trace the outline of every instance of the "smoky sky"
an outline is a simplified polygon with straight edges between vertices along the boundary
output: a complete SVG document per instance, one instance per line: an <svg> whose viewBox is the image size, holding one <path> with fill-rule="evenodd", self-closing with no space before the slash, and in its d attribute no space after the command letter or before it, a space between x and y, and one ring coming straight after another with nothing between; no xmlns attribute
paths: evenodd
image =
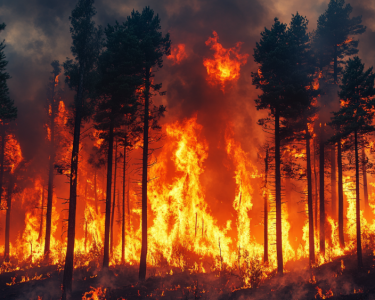
<svg viewBox="0 0 375 300"><path fill-rule="evenodd" d="M309 30L315 29L318 16L327 8L329 0L265 0L208 0L204 1L194 0L124 0L98 0L94 2L97 10L96 23L103 26L124 21L133 9L141 11L143 7L149 6L160 16L163 33L170 32L172 44L186 43L187 58L177 66L165 59L164 66L158 73L156 80L163 83L163 90L167 91L166 97L155 100L167 105L167 115L163 122L181 120L198 112L198 122L204 125L205 136L215 138L214 147L220 147L220 137L223 133L225 120L235 124L235 131L246 149L262 140L262 136L255 122L263 114L256 111L254 102L257 92L251 84L251 72L257 69L252 56L256 41L260 40L260 32L266 27L270 27L275 17L288 24L292 14L298 12L309 19ZM19 113L15 130L26 158L30 159L42 155L45 142L45 130L43 126L46 120L46 87L51 70L50 61L57 59L62 62L68 57L72 57L70 50L71 42L69 16L77 0L54 1L44 0L6 0L0 2L0 23L5 22L7 26L0 38L5 40L7 45L5 52L9 63L7 68L12 78L9 82L10 93L18 108ZM203 58L212 57L213 52L205 43L214 30L219 34L219 41L226 48L234 47L236 42L243 42L241 52L249 54L247 64L241 68L241 75L237 83L223 93L218 86L211 86L207 84ZM375 57L375 23L373 19L375 11L375 2L365 0L356 0L349 2L353 7L352 16L361 15L368 31L360 37L360 55L368 67L372 65Z"/></svg>

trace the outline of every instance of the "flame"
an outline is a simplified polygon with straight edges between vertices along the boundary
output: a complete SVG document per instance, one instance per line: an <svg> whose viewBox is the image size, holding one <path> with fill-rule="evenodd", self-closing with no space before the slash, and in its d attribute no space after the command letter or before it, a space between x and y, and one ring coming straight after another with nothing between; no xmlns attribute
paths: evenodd
<svg viewBox="0 0 375 300"><path fill-rule="evenodd" d="M176 64L180 64L181 62L182 61L188 57L186 52L185 49L185 44L178 44L178 45L172 48L171 53L168 57L167 55L167 59L172 60L172 64L174 65Z"/></svg>
<svg viewBox="0 0 375 300"><path fill-rule="evenodd" d="M248 54L241 54L239 53L242 43L240 42L236 43L235 47L226 49L218 42L219 37L217 33L213 30L213 37L209 37L209 39L204 43L208 46L211 45L210 49L215 51L213 59L205 58L204 57L203 64L206 68L208 76L207 81L212 85L220 85L223 92L225 87L228 82L232 82L238 80L240 73L240 67L247 63Z"/></svg>

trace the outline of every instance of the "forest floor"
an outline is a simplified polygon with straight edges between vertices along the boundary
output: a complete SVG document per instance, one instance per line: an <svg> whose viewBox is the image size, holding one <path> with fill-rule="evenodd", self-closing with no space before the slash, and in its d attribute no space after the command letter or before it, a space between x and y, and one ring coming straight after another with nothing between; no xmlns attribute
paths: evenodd
<svg viewBox="0 0 375 300"><path fill-rule="evenodd" d="M268 278L260 281L258 288L241 288L241 278L237 274L229 272L194 273L173 271L173 275L153 276L157 270L149 268L148 277L145 282L138 282L138 268L134 266L117 266L111 269L105 274L97 271L92 267L75 269L73 285L73 299L80 300L87 293L84 299L101 300L124 299L128 300L135 299L211 299L218 300L235 299L241 300L254 299L258 300L301 299L375 299L375 259L372 252L366 252L363 257L364 267L358 271L356 255L347 255L313 269L302 269L301 264L306 265L308 261L301 261L290 263L286 267L289 271L281 277L275 274L269 274ZM63 271L56 266L30 268L24 271L7 272L0 274L0 299L15 300L48 300L60 299Z"/></svg>

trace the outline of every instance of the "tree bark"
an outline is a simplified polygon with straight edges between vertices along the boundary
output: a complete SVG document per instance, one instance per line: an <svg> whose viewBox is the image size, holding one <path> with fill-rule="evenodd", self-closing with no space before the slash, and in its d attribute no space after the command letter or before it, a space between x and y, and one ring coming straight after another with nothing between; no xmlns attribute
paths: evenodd
<svg viewBox="0 0 375 300"><path fill-rule="evenodd" d="M124 146L124 150L123 173L123 189L122 196L123 194L122 209L122 250L121 263L124 264L125 264L125 216L126 218L125 211L125 207L126 203L125 198L126 176L126 155L127 155L126 151L127 143L127 139L125 135Z"/></svg>
<svg viewBox="0 0 375 300"><path fill-rule="evenodd" d="M147 244L147 182L148 178L147 174L148 168L148 145L149 123L149 116L150 78L150 69L146 67L145 82L145 87L144 96L145 100L144 111L144 119L143 150L142 173L142 241L140 262L139 273L139 280L144 281L146 276Z"/></svg>
<svg viewBox="0 0 375 300"><path fill-rule="evenodd" d="M275 114L275 175L276 197L276 236L277 258L277 270L278 274L283 274L283 262L282 241L282 214L281 191L281 174L280 167L281 163L280 158L280 139L279 108L277 108Z"/></svg>
<svg viewBox="0 0 375 300"><path fill-rule="evenodd" d="M6 217L5 236L5 243L4 260L5 262L9 262L10 256L10 227L11 207L12 202L13 184L13 179L11 173L9 177L9 182L7 194L7 204Z"/></svg>
<svg viewBox="0 0 375 300"><path fill-rule="evenodd" d="M313 153L314 171L314 176L315 194L315 199L314 197L315 202L314 227L317 232L318 229L318 183L316 165L316 158L315 154L316 150L316 141L317 140L313 139Z"/></svg>
<svg viewBox="0 0 375 300"><path fill-rule="evenodd" d="M367 178L366 161L365 144L365 140L363 136L362 143L362 174L363 180L364 198L364 206L365 214L368 214L369 210L368 195L368 187Z"/></svg>
<svg viewBox="0 0 375 300"><path fill-rule="evenodd" d="M343 180L342 163L342 162L341 139L339 140L337 144L338 154L337 152L338 164L338 212L339 210L338 216L338 220L339 240L341 248L345 248L344 237L344 214L343 189L343 185L342 178Z"/></svg>
<svg viewBox="0 0 375 300"><path fill-rule="evenodd" d="M49 258L50 250L51 228L52 224L52 217L53 185L54 177L53 170L54 172L55 150L54 140L55 124L55 114L54 89L56 78L54 81L52 88L52 92L50 104L51 106L50 124L51 136L50 146L49 169L48 191L47 200L46 224L45 246L44 253L45 257L45 261L48 262Z"/></svg>
<svg viewBox="0 0 375 300"><path fill-rule="evenodd" d="M308 209L309 231L309 262L310 268L315 262L314 238L314 222L313 209L312 186L312 182L311 165L310 142L310 134L308 130L308 126L306 123L306 146L307 168L307 176L308 188L307 192L308 196Z"/></svg>
<svg viewBox="0 0 375 300"><path fill-rule="evenodd" d="M265 184L264 189L265 187L264 202L264 263L268 263L268 195L267 188L268 172L268 168L269 150L268 146L266 150L265 165Z"/></svg>
<svg viewBox="0 0 375 300"><path fill-rule="evenodd" d="M112 171L113 149L113 135L114 125L112 119L110 122L109 134L108 147L107 171L107 185L106 200L105 223L105 231L104 250L103 265L103 269L108 269L109 265L109 245L110 231L111 209L111 197L112 175Z"/></svg>
<svg viewBox="0 0 375 300"><path fill-rule="evenodd" d="M359 175L359 165L358 144L358 134L357 130L354 131L355 137L355 153L356 175L356 221L357 245L357 250L358 268L361 268L363 265L362 258L361 237L361 230L360 209L360 196Z"/></svg>
<svg viewBox="0 0 375 300"><path fill-rule="evenodd" d="M76 104L75 119L74 130L73 145L71 163L69 208L68 225L68 235L66 255L63 279L63 289L62 300L70 299L70 295L72 290L73 266L74 260L75 232L76 212L77 188L78 163L79 155L79 148L81 124L82 119L81 115L81 111L83 103L83 83L85 68L84 63L80 63L80 76L77 94Z"/></svg>
<svg viewBox="0 0 375 300"><path fill-rule="evenodd" d="M5 125L4 121L2 121L1 128L1 144L0 163L0 203L0 207L3 207L1 206L2 202L3 187L4 169L4 158L6 142L6 138Z"/></svg>
<svg viewBox="0 0 375 300"><path fill-rule="evenodd" d="M336 206L337 201L336 188L337 188L336 177L336 156L335 145L332 145L331 150L331 216L335 219L337 215L337 204Z"/></svg>
<svg viewBox="0 0 375 300"><path fill-rule="evenodd" d="M40 227L39 232L38 241L41 241L43 232L44 215L43 211L44 213L44 186L42 183L42 187L41 196L42 196L41 201L42 199L41 204L41 216Z"/></svg>
<svg viewBox="0 0 375 300"><path fill-rule="evenodd" d="M114 232L114 222L116 203L115 197L116 195L116 191L117 163L117 139L116 139L115 143L115 147L114 166L114 176L113 180L114 180L113 186L114 184L113 195L113 200L111 208L111 219L110 238L110 253L112 256L114 244L113 240Z"/></svg>
<svg viewBox="0 0 375 300"><path fill-rule="evenodd" d="M323 138L324 131L321 126L320 131L319 152L319 161L320 165L319 169L320 185L320 202L319 200L320 212L320 251L323 256L325 256L325 218L326 218L325 214L324 183L324 136Z"/></svg>

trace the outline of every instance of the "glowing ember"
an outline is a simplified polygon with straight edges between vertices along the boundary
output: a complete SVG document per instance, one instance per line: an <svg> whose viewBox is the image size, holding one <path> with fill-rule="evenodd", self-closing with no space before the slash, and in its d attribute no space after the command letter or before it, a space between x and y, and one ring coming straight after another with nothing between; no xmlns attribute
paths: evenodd
<svg viewBox="0 0 375 300"><path fill-rule="evenodd" d="M212 85L220 85L223 92L225 87L227 83L235 81L239 78L240 72L240 67L247 63L248 54L241 54L239 53L242 43L240 42L236 43L235 47L226 49L218 42L219 36L214 30L213 37L211 37L205 42L207 46L212 46L209 48L215 51L213 59L205 58L203 61L203 65L206 67L208 76L207 81Z"/></svg>

